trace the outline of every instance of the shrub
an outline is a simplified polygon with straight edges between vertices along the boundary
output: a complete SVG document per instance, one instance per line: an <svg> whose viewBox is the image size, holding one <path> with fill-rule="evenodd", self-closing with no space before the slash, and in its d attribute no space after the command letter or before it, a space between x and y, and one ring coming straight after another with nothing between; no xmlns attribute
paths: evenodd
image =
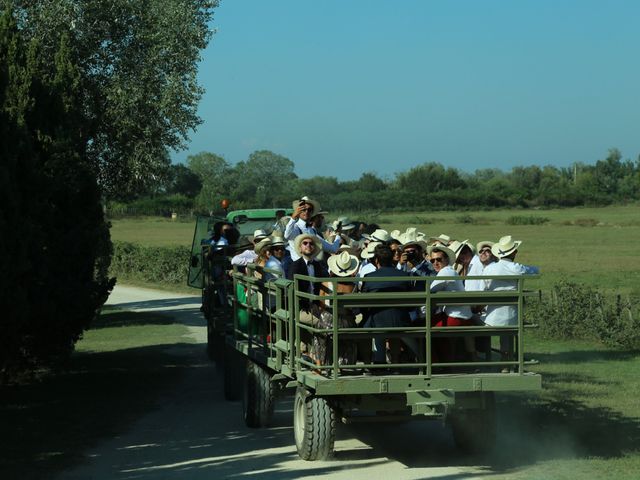
<svg viewBox="0 0 640 480"><path fill-rule="evenodd" d="M547 338L560 339L569 339L576 338L597 340L611 347L634 349L640 348L640 311L637 303L628 298L624 299L620 296L608 297L591 287L562 280L556 284L547 296L538 301L531 302L526 311L527 320L540 324L541 334Z"/></svg>
<svg viewBox="0 0 640 480"><path fill-rule="evenodd" d="M586 227L594 227L598 225L599 221L595 219L591 218L580 218L582 219L568 220L563 222L563 225L577 226Z"/></svg>
<svg viewBox="0 0 640 480"><path fill-rule="evenodd" d="M508 218L505 223L509 225L540 225L549 222L549 219L545 217L541 217L530 215L531 216L520 215L516 215Z"/></svg>
<svg viewBox="0 0 640 480"><path fill-rule="evenodd" d="M477 223L476 219L472 216L468 214L464 214L466 215L462 215L455 218L455 222L457 223L466 224L475 224Z"/></svg>
<svg viewBox="0 0 640 480"><path fill-rule="evenodd" d="M167 247L155 247L126 242L114 241L114 251L109 274L115 276L120 280L125 279L141 280L146 282L170 284L186 284L187 280L190 255L190 248L181 246Z"/></svg>

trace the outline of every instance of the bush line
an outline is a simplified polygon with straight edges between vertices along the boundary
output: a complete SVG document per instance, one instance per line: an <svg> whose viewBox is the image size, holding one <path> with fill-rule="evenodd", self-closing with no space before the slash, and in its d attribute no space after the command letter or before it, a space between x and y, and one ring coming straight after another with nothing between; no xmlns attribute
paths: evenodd
<svg viewBox="0 0 640 480"><path fill-rule="evenodd" d="M179 285L186 285L187 281L190 255L190 248L183 246L172 246L168 247L146 246L129 242L113 241L113 255L110 270L110 275L122 279L133 279L156 283Z"/></svg>

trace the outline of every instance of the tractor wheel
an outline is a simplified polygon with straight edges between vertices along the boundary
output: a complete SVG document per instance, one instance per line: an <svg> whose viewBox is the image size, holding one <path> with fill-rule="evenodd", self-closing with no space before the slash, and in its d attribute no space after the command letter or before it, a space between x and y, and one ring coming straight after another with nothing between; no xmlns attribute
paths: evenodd
<svg viewBox="0 0 640 480"><path fill-rule="evenodd" d="M302 387L298 387L295 397L294 406L294 431L296 447L300 457L305 460L312 461L326 459L333 454L336 425L335 412L325 398L315 396Z"/></svg>
<svg viewBox="0 0 640 480"><path fill-rule="evenodd" d="M269 426L273 413L274 407L274 389L271 380L271 373L254 362L248 359L244 385L243 404L243 417L247 426L251 428L257 428Z"/></svg>

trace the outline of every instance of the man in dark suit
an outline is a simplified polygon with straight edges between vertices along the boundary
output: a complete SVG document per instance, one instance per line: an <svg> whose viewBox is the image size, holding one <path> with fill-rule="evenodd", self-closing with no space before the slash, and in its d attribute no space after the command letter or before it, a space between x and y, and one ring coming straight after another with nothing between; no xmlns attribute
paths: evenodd
<svg viewBox="0 0 640 480"><path fill-rule="evenodd" d="M373 261L377 269L363 277L370 280L363 282L362 292L406 292L414 289L413 281L401 280L411 276L407 273L398 269L393 266L393 252L389 246L383 244L375 247ZM382 307L366 309L364 327L373 328L403 327L411 325L411 321L408 308L399 307ZM386 363L386 336L377 334L374 338L376 350L374 354L374 363ZM402 340L416 353L415 342L408 338ZM374 281L375 277L398 277L398 280Z"/></svg>
<svg viewBox="0 0 640 480"><path fill-rule="evenodd" d="M316 259L322 250L322 244L317 236L309 233L304 233L297 236L294 241L294 248L300 257L297 261L292 262L287 272L287 278L293 281L296 274L314 277L328 277L328 273L325 265ZM299 303L300 307L300 322L316 326L318 318L312 315L311 310L311 304L309 300L305 298L301 298ZM319 294L321 284L308 281L309 280L297 280L298 290L317 295Z"/></svg>

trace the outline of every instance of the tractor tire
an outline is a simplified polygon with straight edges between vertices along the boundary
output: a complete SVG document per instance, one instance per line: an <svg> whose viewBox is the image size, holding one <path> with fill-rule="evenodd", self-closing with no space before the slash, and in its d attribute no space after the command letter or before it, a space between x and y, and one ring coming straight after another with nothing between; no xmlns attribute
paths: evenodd
<svg viewBox="0 0 640 480"><path fill-rule="evenodd" d="M244 384L243 405L243 418L247 426L251 428L257 428L266 427L270 424L274 409L274 390L270 372L254 362L248 359Z"/></svg>
<svg viewBox="0 0 640 480"><path fill-rule="evenodd" d="M296 447L299 455L302 459L310 461L327 459L333 454L336 425L336 416L334 410L325 398L315 396L302 387L297 388L294 403L294 432Z"/></svg>

